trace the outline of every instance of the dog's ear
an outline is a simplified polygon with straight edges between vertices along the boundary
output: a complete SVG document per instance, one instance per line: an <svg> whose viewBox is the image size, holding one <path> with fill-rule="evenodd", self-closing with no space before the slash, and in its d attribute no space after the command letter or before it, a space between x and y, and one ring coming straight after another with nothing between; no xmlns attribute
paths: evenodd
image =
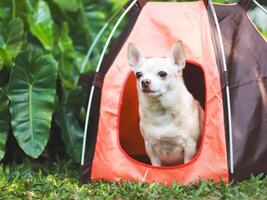
<svg viewBox="0 0 267 200"><path fill-rule="evenodd" d="M186 57L185 59L185 54L182 41L179 41L173 45L170 51L169 60L170 58L171 62L179 67L179 70L183 69L185 67Z"/></svg>
<svg viewBox="0 0 267 200"><path fill-rule="evenodd" d="M129 43L128 48L128 62L132 67L134 70L144 59L144 58L141 52L136 46L135 44L131 43Z"/></svg>

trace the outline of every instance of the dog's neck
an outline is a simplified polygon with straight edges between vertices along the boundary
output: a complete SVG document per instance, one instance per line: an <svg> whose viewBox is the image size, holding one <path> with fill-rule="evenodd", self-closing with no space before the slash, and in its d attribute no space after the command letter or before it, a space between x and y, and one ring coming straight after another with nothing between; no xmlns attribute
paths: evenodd
<svg viewBox="0 0 267 200"><path fill-rule="evenodd" d="M174 88L170 91L165 92L163 95L158 96L154 97L152 96L148 96L140 92L139 96L140 98L140 105L143 109L148 110L152 112L162 113L166 113L176 111L182 110L185 104L192 103L187 101L193 101L193 97L192 96L188 91L186 87L183 82L184 81L178 81L175 88Z"/></svg>

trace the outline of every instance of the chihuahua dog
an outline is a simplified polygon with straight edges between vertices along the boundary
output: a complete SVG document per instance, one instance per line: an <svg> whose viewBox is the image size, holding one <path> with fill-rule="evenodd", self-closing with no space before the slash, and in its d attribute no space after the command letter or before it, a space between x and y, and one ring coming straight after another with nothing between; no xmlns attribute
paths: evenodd
<svg viewBox="0 0 267 200"><path fill-rule="evenodd" d="M197 142L200 136L202 129L204 112L198 101L196 101L186 87L183 80L183 72L186 62L184 50L182 42L179 41L171 48L169 56L165 58L157 57L145 58L139 49L131 42L128 47L128 61L137 79L137 86L139 102L140 128L144 140L146 152L153 166L172 166L188 162L195 156L197 147Z"/></svg>

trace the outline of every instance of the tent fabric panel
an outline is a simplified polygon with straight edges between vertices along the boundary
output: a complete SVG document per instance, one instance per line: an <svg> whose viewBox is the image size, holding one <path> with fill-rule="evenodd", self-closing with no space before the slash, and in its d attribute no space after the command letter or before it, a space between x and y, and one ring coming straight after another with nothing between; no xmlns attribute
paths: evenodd
<svg viewBox="0 0 267 200"><path fill-rule="evenodd" d="M155 3L147 3L142 10L136 23L129 37L106 75L104 82L101 103L99 125L95 155L93 162L92 175L92 179L102 179L113 180L130 179L136 181L144 180L149 182L153 181L170 184L175 181L186 184L194 180L197 181L201 177L207 179L213 178L216 182L222 180L228 183L228 173L224 126L222 101L220 79L217 68L210 33L209 23L204 2L180 3ZM123 87L130 72L130 68L127 62L127 46L129 42L133 42L137 44L147 57L154 56L167 56L169 48L180 38L184 42L187 59L195 62L203 66L206 82L206 98L205 129L200 151L196 157L189 163L175 167L164 168L148 166L129 159L121 149L119 144L119 135L118 131L120 107L122 101L123 91Z"/></svg>
<svg viewBox="0 0 267 200"><path fill-rule="evenodd" d="M267 78L267 43L266 41L248 17L246 11L236 4L230 5L215 5L216 12L218 16L222 34L229 73L228 72L231 96L231 102L233 122L234 169L233 179L239 181L249 178L251 174L256 175L260 173L267 173L267 134Z"/></svg>

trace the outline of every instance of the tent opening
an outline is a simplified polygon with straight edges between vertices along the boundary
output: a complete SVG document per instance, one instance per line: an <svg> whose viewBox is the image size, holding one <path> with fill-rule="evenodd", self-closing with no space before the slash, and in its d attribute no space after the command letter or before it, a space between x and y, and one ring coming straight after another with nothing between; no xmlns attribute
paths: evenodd
<svg viewBox="0 0 267 200"><path fill-rule="evenodd" d="M144 142L143 138L140 132L139 123L138 100L136 85L136 79L133 73L130 73L125 83L121 98L120 113L118 121L119 141L121 149L127 156L135 160L146 164L150 164L149 158L147 156L145 151ZM205 110L205 79L203 71L201 66L195 63L191 62L187 62L186 66L183 72L184 81L187 88L194 98L199 101L203 109ZM201 137L199 141L202 141Z"/></svg>

